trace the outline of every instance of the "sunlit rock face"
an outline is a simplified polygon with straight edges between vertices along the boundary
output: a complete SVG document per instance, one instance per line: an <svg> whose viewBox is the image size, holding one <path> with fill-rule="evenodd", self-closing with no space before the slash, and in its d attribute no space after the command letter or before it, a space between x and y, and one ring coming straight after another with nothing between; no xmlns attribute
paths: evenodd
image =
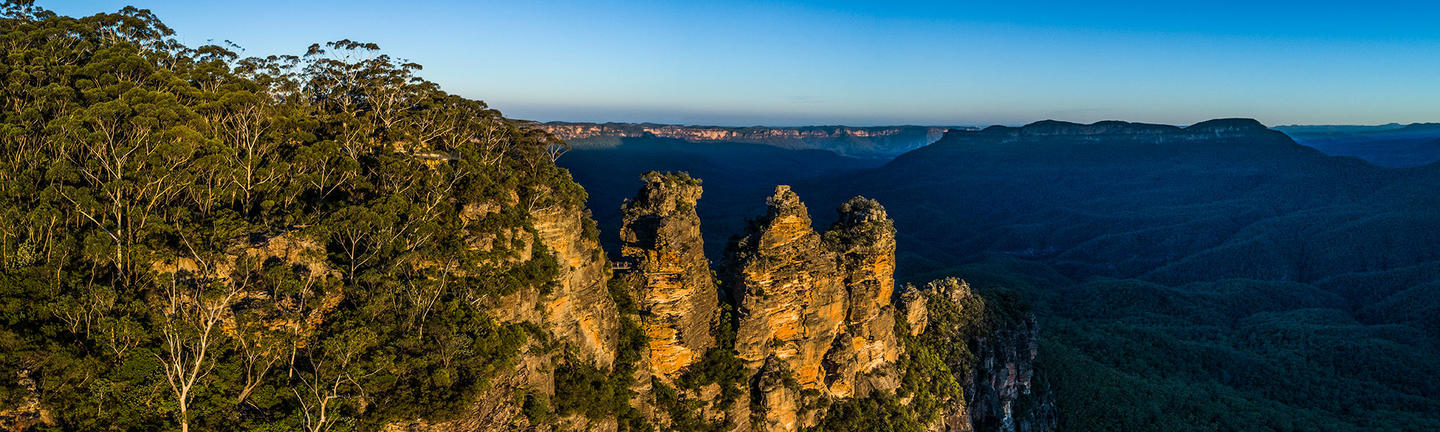
<svg viewBox="0 0 1440 432"><path fill-rule="evenodd" d="M648 363L653 377L672 382L682 370L698 361L716 342L711 330L716 326L719 313L717 287L705 257L699 218L694 207L703 192L699 182L683 174L648 173L643 179L645 183L634 198L624 205L621 235L623 261L632 267L627 274L629 287L640 311L642 328L648 339Z"/></svg>
<svg viewBox="0 0 1440 432"><path fill-rule="evenodd" d="M844 330L825 362L828 387L831 395L837 397L862 396L872 390L890 391L898 386L898 371L890 370L899 358L902 350L895 332L895 309L890 302L894 291L895 249L895 230L883 207L876 201L857 197L841 206L839 219L825 235L828 246L838 254L844 285L847 291L847 307Z"/></svg>
<svg viewBox="0 0 1440 432"><path fill-rule="evenodd" d="M813 229L807 208L788 186L779 186L768 200L768 212L753 223L748 233L733 244L727 255L727 277L740 314L736 337L736 353L754 372L752 390L762 411L755 416L765 419L758 427L768 430L790 430L815 424L824 414L815 408L818 400L850 397L874 390L893 390L898 384L898 373L892 369L902 350L894 332L894 310L890 299L894 289L894 229L882 208L872 200L855 199L840 208L841 219L824 237Z"/></svg>
<svg viewBox="0 0 1440 432"><path fill-rule="evenodd" d="M756 403L752 404L758 411L754 413L759 420L754 426L755 430L770 431L792 431L801 428L800 405L801 394L793 381L793 374L779 357L769 357L751 379L751 387L755 392L754 397Z"/></svg>
<svg viewBox="0 0 1440 432"><path fill-rule="evenodd" d="M740 240L734 250L734 286L738 288L740 321L737 331L736 350L740 358L756 368L770 356L784 363L802 389L820 390L824 387L821 361L843 326L847 295L836 254L826 248L821 236L813 230L806 207L788 187L781 185L769 199L769 213L756 222L749 235Z"/></svg>
<svg viewBox="0 0 1440 432"><path fill-rule="evenodd" d="M559 266L558 284L548 295L542 296L545 328L552 334L569 344L583 358L593 361L598 367L609 368L614 361L618 347L619 317L617 308L608 291L609 270L598 241L584 236L587 214L579 208L566 207L533 211L534 224L542 243L555 256Z"/></svg>
<svg viewBox="0 0 1440 432"><path fill-rule="evenodd" d="M619 346L619 311L608 291L610 271L595 235L586 233L587 213L581 206L557 206L532 209L529 214L534 233L519 226L502 229L499 235L478 231L470 240L472 248L484 251L509 249L512 253L497 258L495 263L512 265L548 255L556 260L558 275L550 286L524 286L509 294L478 305L499 321L511 323L528 323L546 331L549 339L572 351L577 359L603 369L613 368ZM547 346L544 339L532 338L521 348L513 365L509 365L490 380L490 384L465 411L439 422L423 419L410 419L385 425L381 430L389 432L530 431L614 431L617 427L613 418L590 419L575 414L559 417L547 423L536 424L523 414L524 401L516 396L532 393L553 397L555 392L555 370L564 359L556 348ZM519 204L518 197L512 194L508 199L464 205L461 217L469 221L478 221L503 206Z"/></svg>
<svg viewBox="0 0 1440 432"><path fill-rule="evenodd" d="M928 323L928 311L926 299L920 291L914 290L909 290L902 293L898 305L900 314L906 322L909 332L909 336L917 336L925 331Z"/></svg>
<svg viewBox="0 0 1440 432"><path fill-rule="evenodd" d="M684 399L698 403L696 414L712 424L724 424L732 431L795 431L819 425L835 402L877 394L893 394L899 386L905 350L902 338L966 323L932 322L932 311L958 310L983 303L965 282L951 278L897 295L895 291L895 228L879 202L857 197L839 207L837 221L824 232L815 231L807 208L790 188L779 185L767 200L768 208L729 248L719 274L736 307L734 350L745 371L743 382L728 384L737 394L721 404L722 386L716 383L681 391ZM551 288L525 287L491 307L499 320L534 323L576 354L576 359L607 369L616 363L620 319L635 320L646 337L634 374L632 406L639 408L658 431L678 427L667 411L657 409L657 388L675 388L712 348L725 348L714 329L721 326L720 287L705 257L696 205L702 194L700 182L684 174L649 173L635 197L624 205L620 257L614 270L637 307L623 317L609 291L610 266L592 236L585 233L585 213L575 207L532 210L533 230L477 240L477 245L509 244L518 251L517 261L552 255L561 269ZM973 347L977 357L974 365L951 365L966 396L941 401L941 414L925 429L940 431L1000 430L1033 432L1054 430L1054 406L1047 391L1034 385L1035 325L1032 317L977 336L963 336L947 342ZM588 418L572 413L534 425L522 412L523 402L512 395L530 392L555 397L555 369L565 361L534 340L525 346L512 369L502 374L469 411L440 424L417 420L388 425L392 431L523 430L618 430L615 417ZM908 335L897 334L897 320L904 320ZM971 334L953 327L944 334Z"/></svg>

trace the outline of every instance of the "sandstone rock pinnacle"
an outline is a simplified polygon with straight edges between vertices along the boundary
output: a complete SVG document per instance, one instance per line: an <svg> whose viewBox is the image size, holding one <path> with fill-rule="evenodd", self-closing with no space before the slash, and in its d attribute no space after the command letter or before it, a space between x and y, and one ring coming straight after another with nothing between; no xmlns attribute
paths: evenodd
<svg viewBox="0 0 1440 432"><path fill-rule="evenodd" d="M738 239L728 251L726 277L738 307L739 321L736 336L736 353L757 378L752 396L766 412L755 413L766 421L759 424L769 430L790 430L814 425L822 413L803 411L796 407L813 406L816 399L848 398L876 390L893 390L898 384L898 374L893 369L902 349L894 332L894 309L890 299L894 289L894 229L883 208L872 200L857 198L840 207L840 220L823 236L814 230L806 207L789 187L781 185L768 199L768 213L754 221L746 235ZM774 385L777 376L784 375L794 388Z"/></svg>
<svg viewBox="0 0 1440 432"><path fill-rule="evenodd" d="M716 285L705 257L699 218L694 207L703 192L699 182L685 174L663 174L652 172L642 177L645 182L634 199L624 205L621 232L622 256L633 266L626 278L642 315L642 328L648 338L649 364L653 376L668 381L673 380L680 371L699 360L707 350L715 346L715 340L711 332L718 318L718 297Z"/></svg>

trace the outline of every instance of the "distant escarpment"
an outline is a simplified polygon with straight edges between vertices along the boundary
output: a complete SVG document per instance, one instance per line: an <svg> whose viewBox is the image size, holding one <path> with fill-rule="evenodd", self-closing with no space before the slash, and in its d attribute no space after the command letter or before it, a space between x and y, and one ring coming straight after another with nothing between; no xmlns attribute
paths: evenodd
<svg viewBox="0 0 1440 432"><path fill-rule="evenodd" d="M968 129L961 127L906 126L851 127L843 126L769 127L758 126L748 127L692 126L652 124L648 123L585 123L549 122L532 125L580 147L608 145L606 139L651 136L680 139L692 142L726 142L763 144L789 149L828 150L844 156L860 158L889 158L934 142L950 129Z"/></svg>

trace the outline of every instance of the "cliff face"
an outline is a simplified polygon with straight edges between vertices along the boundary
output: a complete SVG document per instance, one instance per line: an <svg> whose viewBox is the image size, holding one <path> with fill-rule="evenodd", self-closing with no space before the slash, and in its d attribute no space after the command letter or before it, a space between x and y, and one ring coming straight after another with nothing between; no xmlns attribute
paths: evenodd
<svg viewBox="0 0 1440 432"><path fill-rule="evenodd" d="M982 431L1019 432L1050 432L1057 428L1056 410L1052 393L1035 377L1038 352L1037 326L1033 313L1010 311L1017 305L985 302L967 283L954 277L930 282L920 290L906 292L902 297L902 308L912 334L930 333L943 336L940 343L965 345L974 358L966 364L950 364L953 371L961 372L957 379L963 387L964 400L949 400L938 422L931 426L931 430L957 432ZM966 316L974 318L947 321L930 319L927 315L929 307L953 311L952 316Z"/></svg>
<svg viewBox="0 0 1440 432"><path fill-rule="evenodd" d="M472 246L486 251L504 244L520 243L515 255L504 256L503 260L513 264L543 257L536 253L546 253L557 262L558 274L552 286L525 286L487 306L487 310L501 322L530 323L547 332L548 339L569 350L580 360L603 370L614 366L618 349L620 315L607 287L611 273L598 242L586 235L587 213L577 206L559 206L531 211L530 216L535 234L517 227L499 235L480 235L471 239ZM521 349L515 365L491 379L491 383L467 411L446 422L432 422L421 419L387 425L383 430L395 432L517 431L586 430L614 431L617 427L613 419L589 419L579 415L570 415L535 425L525 413L524 394L537 394L552 400L556 391L555 378L559 351L532 337ZM483 203L467 206L462 218L479 219L499 207L502 203ZM518 204L513 195L504 205Z"/></svg>
<svg viewBox="0 0 1440 432"><path fill-rule="evenodd" d="M614 361L618 343L618 309L608 293L607 284L610 274L598 242L584 236L584 225L588 216L580 209L572 206L533 210L531 217L543 250L552 255L558 266L559 275L553 287L527 286L507 296L489 308L502 322L525 322L537 325L568 345L579 355L600 367L609 367ZM522 261L532 259L537 248L527 243L515 260ZM498 240L485 238L478 240L481 247ZM516 233L514 237L524 239L524 233Z"/></svg>
<svg viewBox="0 0 1440 432"><path fill-rule="evenodd" d="M681 370L693 364L716 344L711 332L717 323L719 310L717 288L704 253L699 220L695 207L702 191L698 181L684 175L650 173L644 177L645 184L634 199L625 204L621 229L622 255L631 268L627 275L632 297L638 302L642 328L648 339L648 351L645 355L653 377L671 382Z"/></svg>
<svg viewBox="0 0 1440 432"><path fill-rule="evenodd" d="M593 361L598 367L607 368L614 362L617 348L619 325L618 309L608 293L607 284L610 273L598 242L583 235L587 215L578 208L557 208L534 211L534 225L544 246L553 254L559 265L559 283L550 294L544 297L545 326L552 334L571 344L581 357Z"/></svg>
<svg viewBox="0 0 1440 432"><path fill-rule="evenodd" d="M807 419L797 421L801 392L807 390L816 395L827 392L821 363L844 328L847 294L837 255L826 247L820 235L813 230L807 208L787 186L779 186L768 200L769 212L756 221L749 234L739 240L731 250L729 274L740 317L736 337L736 355L753 370L765 369L755 379L762 413L755 413L766 420L761 426L767 430L792 430L812 422Z"/></svg>
<svg viewBox="0 0 1440 432"><path fill-rule="evenodd" d="M22 397L18 405L6 407L0 407L0 430L22 431L41 426L54 426L54 421L47 409L41 405L40 396L35 382L30 376L31 372L27 370L20 370L17 375L18 390L22 392Z"/></svg>
<svg viewBox="0 0 1440 432"><path fill-rule="evenodd" d="M942 137L949 127L913 126L852 127L840 126L784 127L734 127L615 123L574 123L553 122L533 124L536 128L544 130L564 140L583 145L587 139L601 137L639 137L647 135L697 142L737 142L769 145L789 149L809 149L828 150L846 156L862 158L889 158L931 143Z"/></svg>
<svg viewBox="0 0 1440 432"><path fill-rule="evenodd" d="M928 343L970 349L969 329L978 326L978 321L972 318L984 314L983 303L972 292L968 284L961 280L953 278L946 278L927 283L923 288L909 289L901 295L900 309L907 322L912 343L924 344ZM965 398L972 394L972 389L963 387L958 394L947 396L937 404L940 411L932 422L926 425L926 430L938 432L970 432L976 430L972 421L972 414ZM942 359L954 374L952 381L958 383L974 382L970 377L970 364L959 363L953 358Z"/></svg>
<svg viewBox="0 0 1440 432"><path fill-rule="evenodd" d="M1046 432L1055 430L1057 425L1056 409L1052 393L1036 380L1035 367L1038 352L1037 329L1033 314L1026 314L1022 320L971 341L978 360L965 382L966 393L969 397L970 417L977 430L992 430L1004 432Z"/></svg>
<svg viewBox="0 0 1440 432"><path fill-rule="evenodd" d="M572 207L532 212L535 234L515 233L512 237L536 243L519 248L521 261L551 254L560 266L558 282L548 290L531 286L505 298L492 308L503 321L534 323L557 342L600 371L634 371L620 379L630 392L627 400L656 430L680 430L705 424L735 431L792 431L820 425L835 404L872 396L894 398L906 373L906 340L942 334L940 344L967 346L976 358L949 365L963 391L929 405L943 412L925 427L939 431L1001 430L1008 432L1040 432L1054 430L1054 406L1034 379L1035 329L1033 318L983 333L975 321L955 320L956 311L983 315L983 302L962 282L941 283L895 295L895 229L884 208L873 200L855 198L840 207L838 220L823 233L813 230L808 209L787 186L778 186L768 201L769 209L729 248L721 274L736 311L733 347L720 339L720 293L705 256L695 204L703 193L698 181L683 174L647 174L635 198L624 204L619 275L636 307L622 317L608 290L609 266L594 240L584 235L585 213ZM525 394L558 399L557 378L566 361L550 346L534 341L526 345L515 366L497 376L469 412L444 423L415 422L390 425L391 431L526 430L631 430L607 415L593 418L570 411L533 423ZM724 368L705 355L708 351L733 352L734 381L712 380ZM621 348L618 322L633 319L646 342ZM949 318L933 318L936 309Z"/></svg>
<svg viewBox="0 0 1440 432"><path fill-rule="evenodd" d="M739 241L733 251L731 275L741 317L737 333L736 349L740 358L757 369L770 356L787 364L801 388L819 390L823 385L820 362L844 323L846 292L835 253L826 248L820 235L812 229L807 209L788 187L780 186L769 200L769 212L757 222L750 233Z"/></svg>
<svg viewBox="0 0 1440 432"><path fill-rule="evenodd" d="M554 372L553 357L544 352L542 345L532 343L523 348L519 364L493 378L489 387L476 398L476 402L470 406L466 412L456 416L453 420L442 422L430 422L422 419L386 425L382 430L388 432L495 432L525 430L545 431L552 430L550 425L534 424L522 413L524 401L516 399L515 395L530 392L554 395Z"/></svg>

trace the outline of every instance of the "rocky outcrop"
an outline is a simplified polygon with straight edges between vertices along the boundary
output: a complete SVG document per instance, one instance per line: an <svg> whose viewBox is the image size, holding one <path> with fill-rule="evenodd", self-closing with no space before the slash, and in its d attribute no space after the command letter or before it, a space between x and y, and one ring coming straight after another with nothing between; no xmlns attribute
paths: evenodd
<svg viewBox="0 0 1440 432"><path fill-rule="evenodd" d="M820 235L813 230L807 208L787 186L779 186L768 200L768 213L752 223L751 231L733 245L729 253L727 271L740 316L736 336L736 355L756 372L753 398L761 411L753 414L764 420L757 425L766 430L792 430L814 423L809 418L793 421L803 403L802 392L817 397L828 392L822 362L844 329L847 294L837 255L827 248ZM794 386L781 384L792 379Z"/></svg>
<svg viewBox="0 0 1440 432"><path fill-rule="evenodd" d="M543 353L539 344L531 343L525 347L519 357L521 361L511 369L491 378L491 383L469 408L467 412L449 421L433 423L425 420L414 420L389 424L383 428L382 432L494 432L524 430L549 430L548 425L534 425L523 413L523 395L531 392L544 395L554 395L553 381L554 373L551 357Z"/></svg>
<svg viewBox="0 0 1440 432"><path fill-rule="evenodd" d="M940 342L946 344L964 344L975 359L967 364L951 364L963 389L964 400L950 400L932 430L952 432L985 431L1014 432L1048 432L1056 429L1057 420L1053 394L1036 377L1036 365L1038 353L1037 325L1033 314L1006 300L986 302L964 281L953 277L930 282L922 289L909 291L901 295L903 314L910 318L908 323L913 335L933 330L947 336ZM941 307L952 311L951 317L971 317L952 321L927 322L928 308ZM942 302L946 305L934 305L929 302ZM951 326L956 328L944 329L940 326Z"/></svg>
<svg viewBox="0 0 1440 432"><path fill-rule="evenodd" d="M651 374L660 380L671 381L685 368L699 360L716 343L712 333L719 316L717 287L705 257L699 218L694 208L702 192L699 182L685 174L661 174L652 172L643 177L644 185L635 197L623 206L623 222L620 233L624 263L631 267L625 276L640 311L642 329L648 339L648 351L645 355Z"/></svg>
<svg viewBox="0 0 1440 432"><path fill-rule="evenodd" d="M847 307L844 330L825 362L829 394L835 397L863 396L872 390L890 391L898 386L898 373L890 368L897 362L901 353L900 344L895 333L895 309L890 302L894 293L895 247L895 230L883 207L876 201L857 197L841 206L838 220L826 234L827 245L838 254L844 284L847 291Z"/></svg>
<svg viewBox="0 0 1440 432"><path fill-rule="evenodd" d="M48 410L41 405L40 396L35 380L31 376L31 371L23 369L17 372L16 388L21 396L18 405L0 408L0 430L15 431L22 431L41 427L55 426L55 422Z"/></svg>
<svg viewBox="0 0 1440 432"><path fill-rule="evenodd" d="M943 329L940 343L969 346L979 362L950 365L965 392L939 401L944 411L930 426L932 430L1029 432L1054 430L1054 405L1034 378L1035 330L1033 317L981 333L975 321L955 320L957 310L984 317L984 302L959 279L949 279L897 295L895 291L895 229L884 208L876 201L856 197L840 207L837 221L823 233L815 231L807 208L790 188L780 185L768 200L768 211L730 245L721 273L737 312L733 346L721 346L714 329L721 326L718 287L704 254L696 205L703 188L689 175L649 173L635 198L624 204L618 274L635 305L622 316L609 291L609 265L592 236L585 234L585 214L574 207L532 211L534 232L504 234L476 244L509 244L521 255L506 259L513 263L550 256L558 262L559 276L552 287L523 287L491 308L502 321L534 323L576 356L563 358L551 345L531 341L510 369L499 374L470 412L443 423L396 423L389 430L424 431L486 430L617 430L616 417L588 418L573 412L532 425L524 413L527 397L554 400L556 372L568 361L588 362L605 371L617 364L620 320L636 321L645 338L626 369L634 407L660 431L699 421L739 431L791 431L819 425L833 404L874 395L893 398L903 376L904 338L931 337L928 332ZM688 376L711 349L732 348L740 377L697 384ZM897 319L904 323L910 334L897 334ZM948 318L935 322L935 310Z"/></svg>
<svg viewBox="0 0 1440 432"><path fill-rule="evenodd" d="M915 336L924 332L928 323L928 312L926 299L921 292L914 290L908 290L901 295L898 305L899 307L899 312L903 317L907 325L909 336Z"/></svg>
<svg viewBox="0 0 1440 432"><path fill-rule="evenodd" d="M841 208L841 218L824 238L812 228L807 208L787 186L779 186L768 200L768 213L753 222L750 231L732 245L728 253L726 275L740 315L736 336L736 354L753 372L751 391L760 430L791 430L814 425L824 413L807 409L821 400L850 397L873 390L893 390L898 384L898 374L891 370L902 350L894 332L894 309L890 302L894 287L894 227L876 202L857 198Z"/></svg>
<svg viewBox="0 0 1440 432"><path fill-rule="evenodd" d="M738 241L732 250L730 274L741 318L737 331L736 350L740 359L757 369L771 357L783 362L802 389L819 390L824 388L821 361L843 326L847 295L836 254L828 249L817 232L813 230L807 208L787 186L779 186L769 200L769 212L754 223L750 233Z"/></svg>
<svg viewBox="0 0 1440 432"><path fill-rule="evenodd" d="M1056 430L1057 415L1052 393L1037 380L1035 367L1038 353L1037 328L1034 315L1027 313L1019 320L997 329L971 342L978 360L964 384L969 400L969 415L977 430L991 430L1003 432L1046 432Z"/></svg>
<svg viewBox="0 0 1440 432"><path fill-rule="evenodd" d="M551 287L523 287L488 308L502 321L532 323L549 334L549 339L528 342L513 366L499 373L468 412L439 423L416 420L388 425L388 431L532 430L536 431L619 430L618 416L587 417L577 412L546 414L536 424L528 415L529 402L557 399L556 377L579 361L603 370L624 371L630 404L657 430L685 429L700 423L736 431L797 431L831 421L826 412L836 405L875 395L907 406L914 394L897 395L906 362L906 342L923 344L933 354L938 346L966 346L969 354L945 357L959 390L929 401L942 412L926 421L930 431L1048 432L1056 427L1052 396L1035 377L1036 329L1034 318L1007 306L992 308L960 279L944 279L897 295L895 291L895 229L884 208L876 201L856 197L839 207L837 221L823 233L815 231L807 208L788 186L778 186L768 200L768 210L729 246L720 274L736 311L733 346L723 346L720 299L717 283L705 258L696 204L703 193L699 181L684 174L649 173L635 198L623 205L620 260L615 265L617 287L608 286L611 270L592 235L585 233L586 214L575 207L532 211L533 229L476 237L476 247L507 245L515 252L496 262L515 264L553 256L559 267L559 276ZM620 321L636 322L646 342L627 343L626 355L620 356ZM625 306L624 317L609 291L624 286L636 307ZM712 363L706 352L724 355L733 347L733 355ZM732 370L724 381L713 379L720 370ZM477 220L488 212L478 208L472 212Z"/></svg>
<svg viewBox="0 0 1440 432"><path fill-rule="evenodd" d="M588 214L577 206L559 206L531 211L530 215L534 231L509 227L498 234L478 231L471 236L471 246L479 250L501 252L495 263L511 265L534 259L542 259L544 252L556 261L558 275L551 286L526 286L483 306L491 315L503 322L532 324L548 333L548 339L573 353L578 361L587 362L600 369L610 369L614 365L618 351L620 317L617 306L608 291L610 269L597 240L587 233ZM533 338L523 347L514 364L490 379L490 384L467 411L443 423L417 419L385 425L384 431L393 432L511 431L516 430L549 431L616 430L614 418L588 419L576 414L533 425L523 413L527 397L554 400L556 370L565 359L555 347ZM510 202L466 206L461 217L477 221L494 212L502 205L518 204L512 195Z"/></svg>
<svg viewBox="0 0 1440 432"><path fill-rule="evenodd" d="M968 348L971 344L969 329L979 325L976 318L984 314L984 303L972 291L968 283L958 278L945 278L929 282L923 288L907 290L902 296L901 308L906 316L912 336L924 334L928 342L953 346L960 345ZM929 425L928 430L939 432L970 432L975 430L966 397L972 394L969 388L963 388L958 397L949 398L941 403L942 409L934 423ZM957 382L962 383L973 382L970 364L957 364L946 358ZM935 309L935 316L931 315L931 309Z"/></svg>

